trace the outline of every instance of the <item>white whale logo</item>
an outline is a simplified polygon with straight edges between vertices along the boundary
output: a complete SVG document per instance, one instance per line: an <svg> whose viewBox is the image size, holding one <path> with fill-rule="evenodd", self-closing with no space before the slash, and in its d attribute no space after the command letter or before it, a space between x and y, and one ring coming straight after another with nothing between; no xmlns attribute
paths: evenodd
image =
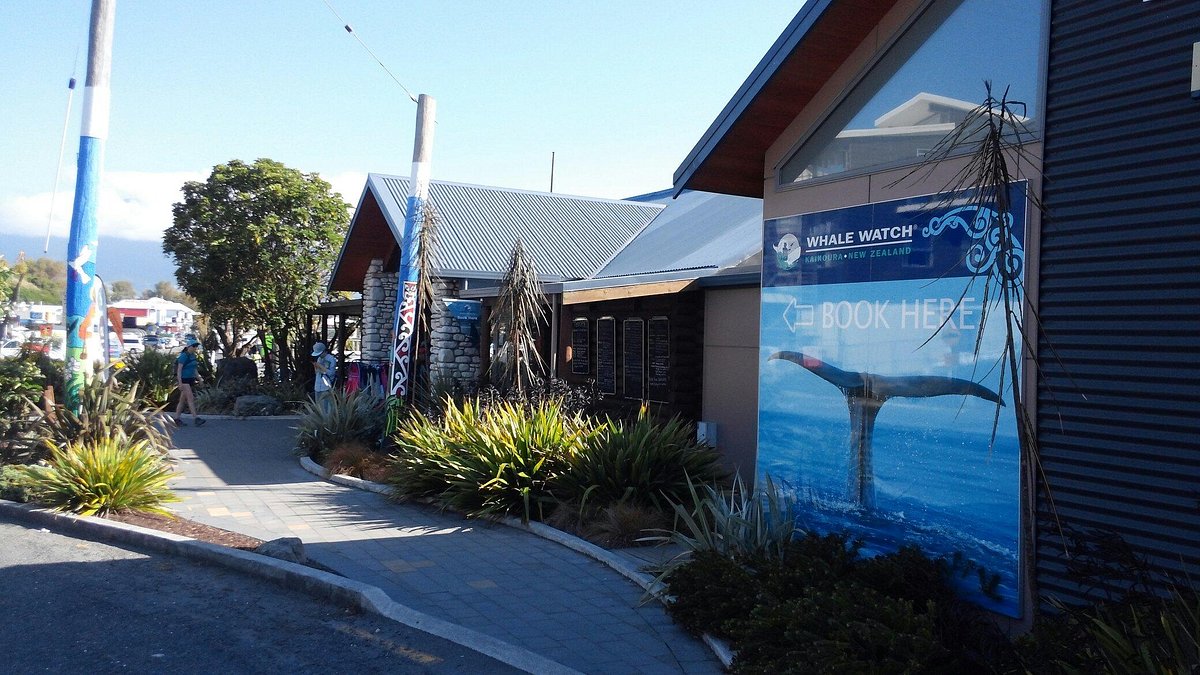
<svg viewBox="0 0 1200 675"><path fill-rule="evenodd" d="M785 270L789 270L793 268L803 253L800 243L797 237L791 233L787 233L781 237L778 243L772 247L777 255L777 262L780 267Z"/></svg>

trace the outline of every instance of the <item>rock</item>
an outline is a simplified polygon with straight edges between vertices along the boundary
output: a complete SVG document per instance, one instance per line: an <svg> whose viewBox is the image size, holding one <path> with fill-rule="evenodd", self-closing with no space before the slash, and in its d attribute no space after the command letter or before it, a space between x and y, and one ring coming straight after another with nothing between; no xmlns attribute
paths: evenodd
<svg viewBox="0 0 1200 675"><path fill-rule="evenodd" d="M244 395L236 398L234 408L234 414L241 417L250 416L261 416L276 415L280 413L283 407L280 401L271 396L261 395Z"/></svg>
<svg viewBox="0 0 1200 675"><path fill-rule="evenodd" d="M301 539L294 537L285 537L266 542L257 547L254 552L278 559L303 565L308 563Z"/></svg>

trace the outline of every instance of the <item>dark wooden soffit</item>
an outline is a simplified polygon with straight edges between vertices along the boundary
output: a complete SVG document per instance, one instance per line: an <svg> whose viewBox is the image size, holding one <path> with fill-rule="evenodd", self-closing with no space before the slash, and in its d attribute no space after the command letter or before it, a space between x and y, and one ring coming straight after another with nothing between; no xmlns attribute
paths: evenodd
<svg viewBox="0 0 1200 675"><path fill-rule="evenodd" d="M339 258L335 265L329 288L335 291L362 292L365 275L372 259L379 258L387 262L393 255L398 246L372 190L368 189L364 194L363 200L356 212Z"/></svg>
<svg viewBox="0 0 1200 675"><path fill-rule="evenodd" d="M811 0L791 22L674 174L674 193L690 189L759 198L763 197L765 151L775 141L898 0Z"/></svg>

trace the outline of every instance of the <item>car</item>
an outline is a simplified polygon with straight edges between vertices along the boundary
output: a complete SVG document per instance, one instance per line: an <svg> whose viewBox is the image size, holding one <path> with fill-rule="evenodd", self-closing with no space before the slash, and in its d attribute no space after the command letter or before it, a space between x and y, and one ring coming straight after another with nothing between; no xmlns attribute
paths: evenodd
<svg viewBox="0 0 1200 675"><path fill-rule="evenodd" d="M140 332L124 331L122 335L122 345L124 350L130 353L139 353L143 348L142 339L144 335Z"/></svg>
<svg viewBox="0 0 1200 675"><path fill-rule="evenodd" d="M0 357L9 357L16 356L20 353L22 342L16 339L9 339L4 341L0 346Z"/></svg>
<svg viewBox="0 0 1200 675"><path fill-rule="evenodd" d="M152 334L147 334L142 339L142 344L145 349L157 349L162 347L162 344L158 335Z"/></svg>

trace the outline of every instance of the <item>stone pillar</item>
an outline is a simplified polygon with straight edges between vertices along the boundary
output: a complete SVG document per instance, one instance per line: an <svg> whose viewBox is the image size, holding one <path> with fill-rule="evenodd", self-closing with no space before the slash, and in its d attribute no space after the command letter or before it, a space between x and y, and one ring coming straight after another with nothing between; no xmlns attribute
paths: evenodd
<svg viewBox="0 0 1200 675"><path fill-rule="evenodd" d="M387 363L391 336L396 295L397 280L395 274L385 273L382 259L373 259L364 278L363 297L362 337L362 358L364 362L378 365Z"/></svg>

